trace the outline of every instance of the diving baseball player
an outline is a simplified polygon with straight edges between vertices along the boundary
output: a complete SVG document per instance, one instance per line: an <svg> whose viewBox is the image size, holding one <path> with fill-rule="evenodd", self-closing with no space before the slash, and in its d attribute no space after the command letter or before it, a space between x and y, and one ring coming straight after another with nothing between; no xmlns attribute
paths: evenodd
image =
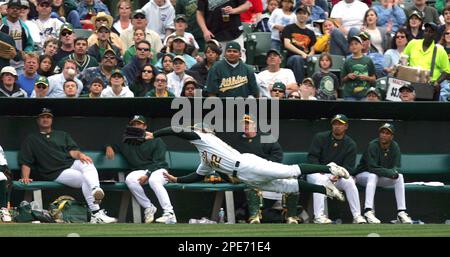
<svg viewBox="0 0 450 257"><path fill-rule="evenodd" d="M224 142L213 134L213 131L202 124L195 124L192 130L183 130L177 133L170 127L159 130L153 133L147 131L145 138L150 139L172 135L187 140L197 148L201 157L201 162L196 172L178 178L166 173L165 176L170 182L187 183L201 180L207 175L217 171L229 176L239 179L242 182L256 188L263 190L283 193L298 192L301 190L307 190L325 194L331 198L336 198L344 202L344 196L331 182L323 186L310 184L296 178L301 174L308 174L314 172L332 173L335 176L348 178L349 174L346 169L333 163L326 165L299 164L297 165L286 165L269 161L255 155L246 153L242 154Z"/></svg>
<svg viewBox="0 0 450 257"><path fill-rule="evenodd" d="M6 176L11 173L10 172L7 165L7 161L2 147L0 145L0 209L0 218L2 222L11 222L12 220L11 215L7 207L7 198L8 190L7 186L8 180L12 180Z"/></svg>

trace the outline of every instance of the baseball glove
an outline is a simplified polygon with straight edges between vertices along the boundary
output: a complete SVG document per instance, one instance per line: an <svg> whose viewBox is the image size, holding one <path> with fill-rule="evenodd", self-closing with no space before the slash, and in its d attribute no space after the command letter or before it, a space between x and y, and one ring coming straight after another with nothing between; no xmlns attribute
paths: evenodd
<svg viewBox="0 0 450 257"><path fill-rule="evenodd" d="M141 143L145 141L146 131L145 129L137 128L138 127L127 126L123 134L123 142L132 143Z"/></svg>
<svg viewBox="0 0 450 257"><path fill-rule="evenodd" d="M15 47L1 40L0 41L0 58L7 59L12 59L16 57L17 53Z"/></svg>
<svg viewBox="0 0 450 257"><path fill-rule="evenodd" d="M219 175L215 174L211 174L206 176L205 175L204 182L207 183L219 183L223 182L222 178Z"/></svg>

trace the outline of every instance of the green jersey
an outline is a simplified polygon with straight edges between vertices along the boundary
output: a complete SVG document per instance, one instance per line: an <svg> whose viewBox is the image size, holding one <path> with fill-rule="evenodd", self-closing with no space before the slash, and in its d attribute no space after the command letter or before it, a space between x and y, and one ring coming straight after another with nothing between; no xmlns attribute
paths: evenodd
<svg viewBox="0 0 450 257"><path fill-rule="evenodd" d="M72 166L75 161L68 152L74 150L79 150L79 147L68 133L61 131L54 130L47 134L39 133L32 133L25 139L21 147L21 150L19 154L19 164L31 167L33 171L37 171L40 179L51 180L55 180L60 174L64 170Z"/></svg>
<svg viewBox="0 0 450 257"><path fill-rule="evenodd" d="M366 171L377 174L377 175L390 178L396 173L398 173L398 170L401 166L401 153L399 145L394 141L392 141L388 149L382 149L379 142L379 139L374 139L369 143L368 147L364 153L356 170L356 174Z"/></svg>
<svg viewBox="0 0 450 257"><path fill-rule="evenodd" d="M371 59L365 55L360 58L356 59L352 57L346 60L342 69L341 74L341 79L350 73L353 73L357 75L366 75L371 76L375 75L375 67ZM367 89L372 85L367 81L358 78L353 80L348 80L343 83L343 89L344 97L354 97L358 99L365 98Z"/></svg>
<svg viewBox="0 0 450 257"><path fill-rule="evenodd" d="M331 162L335 162L336 164L341 166L347 169L350 173L354 170L356 162L357 147L355 142L353 139L346 135L341 140L334 138L331 131L326 131L324 132L317 133L314 137L309 150L307 158L307 162L312 164L316 164L325 165Z"/></svg>
<svg viewBox="0 0 450 257"><path fill-rule="evenodd" d="M209 71L205 88L206 92L217 94L218 97L247 97L251 95L255 97L259 97L259 88L256 82L256 78L253 69L241 61L234 67L229 64L226 60L216 61Z"/></svg>

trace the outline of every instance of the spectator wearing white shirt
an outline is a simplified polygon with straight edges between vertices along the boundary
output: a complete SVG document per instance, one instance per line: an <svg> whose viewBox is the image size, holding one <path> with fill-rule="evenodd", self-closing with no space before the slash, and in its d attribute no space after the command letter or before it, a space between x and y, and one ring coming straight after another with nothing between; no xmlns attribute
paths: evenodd
<svg viewBox="0 0 450 257"><path fill-rule="evenodd" d="M51 8L52 0L38 0L37 3L36 9L38 13L38 18L33 21L39 29L40 39L38 46L39 48L43 48L44 42L49 38L58 38L59 36L60 29L63 24L59 19L55 18L51 18L52 6Z"/></svg>
<svg viewBox="0 0 450 257"><path fill-rule="evenodd" d="M145 12L148 22L147 27L151 30L157 32L162 40L164 40L166 36L170 35L174 30L175 9L174 8L169 0L151 0L141 8Z"/></svg>
<svg viewBox="0 0 450 257"><path fill-rule="evenodd" d="M199 48L199 46L192 33L186 32L187 26L186 16L182 14L178 14L180 15L177 15L174 22L175 22L175 32L174 32L168 36L182 37L186 40L187 44L187 49L186 51L192 56L197 56ZM168 37L164 40L164 45L167 45L167 39Z"/></svg>
<svg viewBox="0 0 450 257"><path fill-rule="evenodd" d="M77 67L75 61L68 59L64 64L62 73L58 74L48 77L49 85L49 90L47 93L47 97L52 98L65 98L64 87L64 82L69 79L73 79L78 85L77 90L77 95L79 95L83 89L83 85L81 81L75 77L77 74ZM32 93L35 94L35 92Z"/></svg>
<svg viewBox="0 0 450 257"><path fill-rule="evenodd" d="M112 72L110 79L110 86L108 86L104 89L103 89L101 94L100 97L134 97L134 93L126 86L125 85L125 78L121 71L122 70L116 69Z"/></svg>
<svg viewBox="0 0 450 257"><path fill-rule="evenodd" d="M296 22L296 15L293 11L294 1L292 0L283 0L281 3L281 8L278 8L273 11L268 21L268 24L271 30L272 36L271 34L272 43L271 47L279 51L281 50L281 42L280 35L283 30L285 26Z"/></svg>
<svg viewBox="0 0 450 257"><path fill-rule="evenodd" d="M340 27L342 31L346 36L350 32L349 30L353 28L357 30L354 34L350 33L347 38L349 38L354 35L356 35L363 24L364 16L366 12L369 8L366 4L357 0L342 0L334 6L329 17L337 19L340 21L341 25Z"/></svg>
<svg viewBox="0 0 450 257"><path fill-rule="evenodd" d="M183 57L181 56L175 56L173 60L173 65L174 71L168 74L167 73L168 83L168 89L178 98L181 94L184 83L187 79L193 79L193 78L185 73L186 67L186 63Z"/></svg>

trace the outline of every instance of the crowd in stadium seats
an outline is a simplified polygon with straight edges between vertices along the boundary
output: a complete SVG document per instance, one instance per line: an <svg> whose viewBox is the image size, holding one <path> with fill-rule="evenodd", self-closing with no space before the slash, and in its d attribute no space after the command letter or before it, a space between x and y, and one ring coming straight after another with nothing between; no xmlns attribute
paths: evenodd
<svg viewBox="0 0 450 257"><path fill-rule="evenodd" d="M0 29L0 44L4 51L0 51L0 97L68 97L62 87L66 80L73 80L78 85L75 97L172 97L186 96L182 90L187 81L194 81L195 88L204 90L203 95L271 97L274 83L283 83L274 90L285 89L282 98L289 99L379 101L427 100L450 101L450 87L447 79L450 72L450 6L443 0L387 0L373 1L347 0L337 1L315 0L232 0L216 6L205 0L153 0L147 1L115 0L8 0L0 3L1 22ZM118 68L123 82L121 91L111 90L113 76ZM239 46L238 62L229 62L235 43ZM165 73L167 82L162 86L155 78L158 73ZM93 82L101 85L105 93L99 93L97 88L91 90ZM403 97L400 88L412 93L414 97ZM400 76L399 65L412 67L401 71L407 78ZM67 62L72 62L76 66L65 71ZM400 79L395 84L385 77ZM422 87L428 89L429 93L425 98ZM306 94L303 89L309 87L311 92ZM47 80L45 94L41 93Z"/></svg>

